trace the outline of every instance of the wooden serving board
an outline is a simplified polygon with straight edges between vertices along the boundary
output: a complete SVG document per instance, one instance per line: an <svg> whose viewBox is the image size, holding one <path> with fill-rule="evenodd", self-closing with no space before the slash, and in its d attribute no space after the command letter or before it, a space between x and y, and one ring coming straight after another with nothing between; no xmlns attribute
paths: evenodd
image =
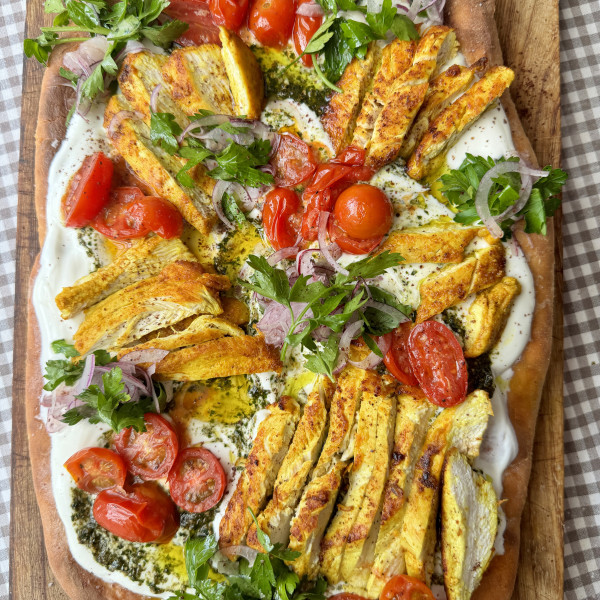
<svg viewBox="0 0 600 600"><path fill-rule="evenodd" d="M33 195L34 137L39 93L43 68L30 59L24 66L19 185L13 399L13 421L10 572L10 596L15 600L68 600L49 568L43 541L42 527L31 478L25 419L25 375L23 358L26 352L26 317L29 278L39 247ZM522 518L520 565L513 600L557 600L563 598L563 457L562 350L562 241L559 214L555 219L556 243L556 276L554 348L538 421L528 499ZM560 89L558 0L497 0L497 21L506 64L516 71L517 77L511 88L520 116L541 164L560 164ZM26 37L37 37L39 26L48 21L41 0L27 2Z"/></svg>

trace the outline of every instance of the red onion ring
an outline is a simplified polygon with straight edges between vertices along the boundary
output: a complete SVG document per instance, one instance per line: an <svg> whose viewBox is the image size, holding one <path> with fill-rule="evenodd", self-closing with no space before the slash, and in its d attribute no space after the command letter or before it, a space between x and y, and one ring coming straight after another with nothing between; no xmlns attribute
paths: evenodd
<svg viewBox="0 0 600 600"><path fill-rule="evenodd" d="M151 94L150 103L150 108L153 113L157 113L157 104L158 96L162 87L162 83L158 83L154 88Z"/></svg>
<svg viewBox="0 0 600 600"><path fill-rule="evenodd" d="M230 187L230 182L218 179L213 190L212 197L213 206L217 215L229 230L235 229L235 227L223 212L222 205L222 199L224 195Z"/></svg>
<svg viewBox="0 0 600 600"><path fill-rule="evenodd" d="M259 553L258 551L254 549L244 545L235 545L226 547L220 549L221 553L231 560L240 557L246 559L250 564L254 564L253 563Z"/></svg>
<svg viewBox="0 0 600 600"><path fill-rule="evenodd" d="M95 369L95 355L92 353L86 357L84 368L81 376L73 387L72 392L73 396L76 396L82 392L88 387L90 386Z"/></svg>
<svg viewBox="0 0 600 600"><path fill-rule="evenodd" d="M278 263L282 260L289 258L295 257L298 252L298 247L294 246L283 248L270 255L267 259L267 261L272 267Z"/></svg>
<svg viewBox="0 0 600 600"><path fill-rule="evenodd" d="M328 245L325 238L326 234L327 223L330 216L330 213L326 211L321 211L319 215L318 228L318 238L319 248L324 257L334 270L345 275L349 275L349 271L340 265L336 260L332 254L335 248L340 248L335 243Z"/></svg>
<svg viewBox="0 0 600 600"><path fill-rule="evenodd" d="M141 120L145 117L141 112L135 111L121 110L114 115L111 120L107 128L107 137L112 138L115 133L120 125L124 120L129 119L137 118Z"/></svg>
<svg viewBox="0 0 600 600"><path fill-rule="evenodd" d="M381 363L384 359L371 351L367 357L360 361L354 361L349 359L348 363L354 366L354 367L366 370L372 369Z"/></svg>

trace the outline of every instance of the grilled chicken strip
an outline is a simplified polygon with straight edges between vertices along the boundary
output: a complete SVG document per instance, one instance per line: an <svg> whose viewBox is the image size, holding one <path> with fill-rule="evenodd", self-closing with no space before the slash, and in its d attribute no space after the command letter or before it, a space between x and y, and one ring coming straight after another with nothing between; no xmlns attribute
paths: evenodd
<svg viewBox="0 0 600 600"><path fill-rule="evenodd" d="M151 332L176 323L192 315L206 314L217 315L222 312L218 291L229 288L230 282L226 277L204 273L202 267L196 262L178 261L168 265L157 275L135 283L113 294L88 310L83 321L74 336L75 347L83 355L97 349L117 350L137 340Z"/></svg>
<svg viewBox="0 0 600 600"><path fill-rule="evenodd" d="M412 65L416 47L416 42L396 39L382 49L379 67L373 78L371 89L366 95L358 116L352 139L352 145L361 148L366 148L371 139L375 123L382 109L386 102L394 81L404 73Z"/></svg>
<svg viewBox="0 0 600 600"><path fill-rule="evenodd" d="M233 98L220 46L213 44L204 44L200 46L182 48L174 50L162 67L162 78L170 85L172 98L186 115L190 116L202 110L208 110L217 114L234 115L234 109Z"/></svg>
<svg viewBox="0 0 600 600"><path fill-rule="evenodd" d="M63 319L69 319L121 289L139 281L158 274L166 265L179 260L192 262L196 260L180 239L165 240L157 236L151 236L143 239L118 255L113 262L79 279L71 286L62 289L55 300Z"/></svg>
<svg viewBox="0 0 600 600"><path fill-rule="evenodd" d="M253 521L249 508L256 514L261 510L272 491L280 467L290 444L299 416L299 406L290 396L282 396L277 402L268 406L269 414L259 425L256 437L242 473L232 496L229 501L219 527L219 545L221 549L244 543L249 528Z"/></svg>
<svg viewBox="0 0 600 600"><path fill-rule="evenodd" d="M366 589L369 598L378 598L386 582L392 577L405 572L405 565L400 540L406 502L412 482L416 461L421 449L431 419L434 413L434 406L424 398L418 398L410 394L401 394L397 400L397 413L389 477L385 488L380 527L375 548L373 565Z"/></svg>
<svg viewBox="0 0 600 600"><path fill-rule="evenodd" d="M416 322L420 323L465 299L469 295L491 286L501 280L505 273L505 256L502 244L494 244L469 254L463 262L455 265L450 265L424 278L419 285L421 300L417 311Z"/></svg>
<svg viewBox="0 0 600 600"><path fill-rule="evenodd" d="M445 590L448 600L469 600L473 592L478 586L492 558L498 523L498 500L491 481L482 475L473 471L466 457L454 448L448 454L445 461L443 476L441 506L441 543Z"/></svg>
<svg viewBox="0 0 600 600"><path fill-rule="evenodd" d="M496 66L491 69L466 92L438 115L433 121L407 163L407 173L412 178L418 180L424 177L427 173L432 160L453 144L461 133L473 124L495 100L499 98L512 82L514 78L514 72L509 68L502 66Z"/></svg>
<svg viewBox="0 0 600 600"><path fill-rule="evenodd" d="M443 26L433 26L426 31L418 43L412 65L393 83L385 104L375 123L372 137L367 148L366 165L376 170L398 158L405 136L424 101L429 85L429 81L436 71L456 53L456 37L453 29Z"/></svg>
<svg viewBox="0 0 600 600"><path fill-rule="evenodd" d="M339 376L336 390L331 401L329 431L322 451L309 483L304 490L291 524L289 548L302 554L289 565L299 576L316 577L318 569L320 542L334 507L343 475L353 454L356 425L356 415L361 401L363 386L375 374L349 366Z"/></svg>
<svg viewBox="0 0 600 600"><path fill-rule="evenodd" d="M451 66L431 81L424 101L402 146L400 153L401 158L408 159L428 129L432 120L461 94L465 91L472 82L476 73L481 71L487 66L487 57L483 57L469 67L455 65Z"/></svg>
<svg viewBox="0 0 600 600"><path fill-rule="evenodd" d="M427 433L423 447L416 464L413 481L409 493L402 526L401 541L407 573L429 584L433 571L434 553L436 538L436 519L439 505L440 481L445 455L450 448L455 447L470 459L477 457L482 438L492 411L488 393L478 390L467 397L463 403L451 408L444 409L437 418Z"/></svg>
<svg viewBox="0 0 600 600"><path fill-rule="evenodd" d="M177 208L185 219L201 233L208 234L211 230L216 217L208 191L198 187L182 189L176 181L175 176L183 164L180 159L171 156L152 143L148 126L142 121L128 115L122 118L126 113L118 114L122 111L130 111L131 107L122 95L116 94L109 100L105 113L105 125L108 139L138 177L152 188L158 196L165 198Z"/></svg>
<svg viewBox="0 0 600 600"><path fill-rule="evenodd" d="M465 247L478 235L479 228L464 227L454 223L438 223L420 227L408 228L392 231L380 247L381 252L387 250L401 254L404 264L411 263L458 263L463 260Z"/></svg>
<svg viewBox="0 0 600 600"><path fill-rule="evenodd" d="M265 509L257 518L260 529L269 535L272 542L287 545L289 539L290 523L310 472L317 460L327 433L328 423L328 411L335 386L328 378L322 378L316 382L307 402L290 446L277 477L274 487L273 496ZM262 549L258 540L256 525L252 524L247 539L247 545L261 551Z"/></svg>
<svg viewBox="0 0 600 600"><path fill-rule="evenodd" d="M279 353L266 343L263 336L240 335L233 337L223 337L171 352L156 367L155 376L156 380L194 381L239 375L268 372L281 372L282 365L279 357Z"/></svg>
<svg viewBox="0 0 600 600"><path fill-rule="evenodd" d="M380 49L373 43L369 48L364 59L355 58L346 68L337 84L342 91L333 95L321 119L322 124L330 138L336 155L350 143L356 122L361 106L379 59Z"/></svg>
<svg viewBox="0 0 600 600"><path fill-rule="evenodd" d="M504 329L515 299L521 291L521 286L515 278L505 276L500 282L478 293L469 309L465 324L464 351L466 357L476 357L493 348L498 341Z"/></svg>

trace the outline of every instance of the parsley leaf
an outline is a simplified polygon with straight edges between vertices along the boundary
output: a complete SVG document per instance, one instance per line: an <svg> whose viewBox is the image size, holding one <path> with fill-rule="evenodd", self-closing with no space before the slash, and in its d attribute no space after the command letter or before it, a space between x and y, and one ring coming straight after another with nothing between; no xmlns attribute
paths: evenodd
<svg viewBox="0 0 600 600"><path fill-rule="evenodd" d="M67 343L64 339L59 339L61 340L56 340L51 343L51 348L54 353L61 354L68 358L80 356L80 354L72 344Z"/></svg>
<svg viewBox="0 0 600 600"><path fill-rule="evenodd" d="M184 551L185 563L190 585L194 587L202 580L207 578L209 567L208 562L218 548L218 544L216 539L213 535L209 535L203 538L198 538L190 539L186 542Z"/></svg>
<svg viewBox="0 0 600 600"><path fill-rule="evenodd" d="M475 207L475 200L481 179L494 165L504 161L519 162L517 157L496 160L468 154L459 168L441 176L441 190L452 208L456 210L455 221L467 225L482 223ZM517 219L522 216L525 220L525 232L545 235L547 231L546 223L547 217L552 216L560 204L560 191L567 178L567 174L561 170L547 166L543 169L549 173L534 183L526 204L517 214L503 220L500 226L504 233L503 239L511 238L511 228ZM519 197L522 176L517 172L507 172L492 179L494 184L490 189L488 200L491 216L498 216L515 204Z"/></svg>
<svg viewBox="0 0 600 600"><path fill-rule="evenodd" d="M179 144L177 138L182 132L181 128L177 123L174 116L170 113L153 112L151 115L150 137L153 144L159 146L169 154L173 154L179 150Z"/></svg>

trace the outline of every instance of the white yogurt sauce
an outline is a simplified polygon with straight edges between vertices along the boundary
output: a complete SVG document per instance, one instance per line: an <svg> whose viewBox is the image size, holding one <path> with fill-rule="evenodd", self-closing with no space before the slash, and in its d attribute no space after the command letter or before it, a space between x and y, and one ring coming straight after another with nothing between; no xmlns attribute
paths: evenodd
<svg viewBox="0 0 600 600"><path fill-rule="evenodd" d="M102 126L104 105L96 105L87 116L88 122L75 115L50 169L47 205L47 236L41 253L40 270L33 289L33 301L41 333L41 366L51 357L50 342L60 338L71 339L81 319L62 320L53 300L59 291L92 270L92 260L77 241L77 232L62 225L60 218L60 203L70 178L80 165L83 158L96 150L110 151ZM484 438L480 456L474 465L489 474L500 497L502 490L501 475L517 454L517 441L506 411L506 392L510 384L511 368L528 342L535 301L532 276L523 254L507 248L507 274L517 278L522 287L498 346L490 357L497 385L492 401L494 412ZM97 576L142 594L154 595L147 586L136 583L117 571L110 571L95 561L90 550L78 542L71 520L71 498L72 480L62 465L77 449L98 444L103 426L80 423L52 435L51 469L53 491L59 515L64 524L71 553L83 568ZM419 226L439 217L452 215L448 209L426 193L426 189L406 176L400 167L393 165L380 170L370 182L385 190L394 202L398 213L393 227ZM487 111L476 124L464 133L447 155L450 168L459 167L467 152L497 158L514 148L505 114L500 105ZM302 104L279 100L269 102L265 110L265 122L284 119L278 126L289 125L285 120L295 121L307 140L318 141L331 151L331 144L315 113ZM396 295L400 301L416 308L419 302L418 281L441 266L437 265L404 265L383 276L378 284ZM234 468L235 447L227 441L227 426L219 428L218 442L205 439L200 426L191 426L192 443L203 443L219 457L228 474L228 491L218 510L214 523L215 533L240 472ZM270 402L282 391L283 381L273 380L270 374L255 375L263 388L269 390ZM254 432L267 411L261 411L254 416ZM497 552L503 552L502 533L497 538ZM456 308L458 312L467 310L472 298ZM357 258L346 255L341 258L342 263ZM426 206L413 201L418 198L425 198ZM299 370L293 367L290 376Z"/></svg>

